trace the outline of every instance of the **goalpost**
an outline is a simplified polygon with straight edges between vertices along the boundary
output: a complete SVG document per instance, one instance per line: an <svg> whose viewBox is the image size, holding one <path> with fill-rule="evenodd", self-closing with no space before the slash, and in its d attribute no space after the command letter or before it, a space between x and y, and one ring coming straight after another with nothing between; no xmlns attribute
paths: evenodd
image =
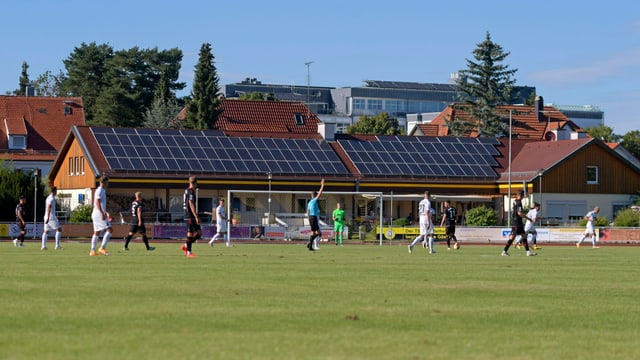
<svg viewBox="0 0 640 360"><path fill-rule="evenodd" d="M226 211L228 216L232 221L230 235L237 238L267 238L288 240L295 239L308 239L309 228L308 219L305 215L308 202L311 198L311 191L284 191L233 189L227 191ZM324 191L319 199L321 212L320 218L322 238L332 240L333 228L332 213L339 201L345 211L345 227L358 226L362 225L371 228L376 221L379 228L379 245L383 240L382 229L384 224L383 217L383 192L358 192ZM359 229L350 229L359 233Z"/></svg>

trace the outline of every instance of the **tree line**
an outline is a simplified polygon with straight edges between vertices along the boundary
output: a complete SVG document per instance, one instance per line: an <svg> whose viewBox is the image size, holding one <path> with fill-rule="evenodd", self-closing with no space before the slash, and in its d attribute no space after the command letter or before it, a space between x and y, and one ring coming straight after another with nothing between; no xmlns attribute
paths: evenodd
<svg viewBox="0 0 640 360"><path fill-rule="evenodd" d="M195 66L193 86L189 96L180 98L175 94L187 86L178 80L183 54L178 48L164 50L135 48L115 50L109 44L81 43L63 62L66 72L60 71L56 74L48 71L31 81L28 72L28 64L24 61L19 82L19 88L12 93L25 96L28 86L33 86L37 94L43 96L71 96L83 98L86 123L97 126L205 129L213 129L220 112L221 99L219 79L211 44L206 43L201 46L198 62ZM515 90L517 70L504 63L509 54L487 32L484 40L477 44L473 52L473 59L465 59L468 67L459 71L456 83L460 91L459 104L471 116L467 118L452 118L445 121L453 136L466 136L474 130L482 137L505 137L508 133L508 122L498 110L499 106L511 103L521 97ZM352 134L398 134L402 132L397 120L385 113L372 116L363 116L346 131ZM592 136L610 142L618 142L631 153L640 158L640 131L631 131L623 136L614 134L613 129L603 126L585 129ZM187 108L186 119L177 120L177 116L183 108ZM262 95L251 94L249 99L264 100ZM525 100L532 104L536 94L531 99Z"/></svg>
<svg viewBox="0 0 640 360"><path fill-rule="evenodd" d="M63 62L66 72L60 71L56 74L50 71L45 72L32 81L29 75L27 62L23 62L19 84L19 88L13 91L14 95L26 95L31 85L38 96L83 97L86 124L94 126L208 129L213 128L219 112L220 96L219 80L210 43L204 43L200 49L199 60L195 67L195 78L192 91L189 96L179 98L176 93L185 88L187 84L178 81L183 53L178 47L161 51L157 48L143 49L136 47L116 51L111 45L92 42L75 47L71 53ZM176 121L177 115L184 106L188 107L187 118L181 122Z"/></svg>

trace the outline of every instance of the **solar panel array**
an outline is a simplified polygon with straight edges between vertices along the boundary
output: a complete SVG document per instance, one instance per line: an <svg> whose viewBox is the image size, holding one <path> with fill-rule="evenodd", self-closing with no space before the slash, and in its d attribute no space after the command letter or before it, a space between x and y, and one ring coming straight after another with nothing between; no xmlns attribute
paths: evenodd
<svg viewBox="0 0 640 360"><path fill-rule="evenodd" d="M309 139L294 139L235 137L228 137L219 131L214 131L120 128L92 128L91 129L111 169L122 171L210 173L237 174L257 174L270 172L275 175L295 175L306 174L348 176L348 170L327 142Z"/></svg>
<svg viewBox="0 0 640 360"><path fill-rule="evenodd" d="M425 137L403 136L377 136L377 141L360 141L352 139L338 139L339 143L353 162L361 174L368 176L397 177L447 177L495 179L497 174L493 167L499 166L495 156L500 154L496 147L499 143L498 139L483 138Z"/></svg>

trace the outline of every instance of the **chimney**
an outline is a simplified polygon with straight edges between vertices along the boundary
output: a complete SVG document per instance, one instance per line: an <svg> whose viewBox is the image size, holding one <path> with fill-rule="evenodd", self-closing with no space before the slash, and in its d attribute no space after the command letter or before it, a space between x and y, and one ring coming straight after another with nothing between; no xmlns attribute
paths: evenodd
<svg viewBox="0 0 640 360"><path fill-rule="evenodd" d="M326 141L335 141L336 123L332 123L320 122L318 124L318 133L320 133L325 140Z"/></svg>
<svg viewBox="0 0 640 360"><path fill-rule="evenodd" d="M544 111L543 113L544 108L544 104L542 96L536 96L535 101L535 109L537 116L537 118L539 122L543 122L545 118L544 117Z"/></svg>

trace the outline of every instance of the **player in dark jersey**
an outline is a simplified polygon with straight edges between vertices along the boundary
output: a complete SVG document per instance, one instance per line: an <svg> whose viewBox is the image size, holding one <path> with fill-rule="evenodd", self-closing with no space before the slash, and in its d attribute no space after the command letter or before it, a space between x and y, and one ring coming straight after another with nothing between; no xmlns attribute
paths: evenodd
<svg viewBox="0 0 640 360"><path fill-rule="evenodd" d="M510 236L502 252L502 256L509 256L508 250L518 235L522 237L524 245L526 252L526 256L534 256L538 254L530 251L529 248L525 230L524 231L524 227L523 218L531 221L524 212L524 209L521 201L525 193L521 190L516 194L516 199L513 204L512 212L513 220L514 221Z"/></svg>
<svg viewBox="0 0 640 360"><path fill-rule="evenodd" d="M149 252L155 250L155 247L150 247L146 233L146 227L144 223L143 215L143 211L142 192L135 192L135 199L132 203L131 208L131 223L130 230L128 234L125 239L124 252L129 250L128 246L134 234L139 233L142 235L142 238L146 248Z"/></svg>
<svg viewBox="0 0 640 360"><path fill-rule="evenodd" d="M26 222L24 217L25 215L25 196L20 196L19 201L16 207L15 212L16 218L16 222L20 232L17 238L13 240L14 246L19 247L24 247L24 241L26 233Z"/></svg>
<svg viewBox="0 0 640 360"><path fill-rule="evenodd" d="M457 214L456 208L451 206L451 202L448 200L444 201L445 209L441 222L441 226L445 226L446 223L445 232L447 245L447 249L450 250L450 242L452 238L454 241L454 249L459 249L459 244L457 239L455 235L455 229Z"/></svg>
<svg viewBox="0 0 640 360"><path fill-rule="evenodd" d="M192 244L202 237L202 232L200 224L200 220L196 210L196 195L195 190L197 186L197 178L194 176L189 176L189 186L184 193L184 201L183 205L185 222L187 223L187 238L185 244L183 244L181 248L187 257L196 257L192 252Z"/></svg>

